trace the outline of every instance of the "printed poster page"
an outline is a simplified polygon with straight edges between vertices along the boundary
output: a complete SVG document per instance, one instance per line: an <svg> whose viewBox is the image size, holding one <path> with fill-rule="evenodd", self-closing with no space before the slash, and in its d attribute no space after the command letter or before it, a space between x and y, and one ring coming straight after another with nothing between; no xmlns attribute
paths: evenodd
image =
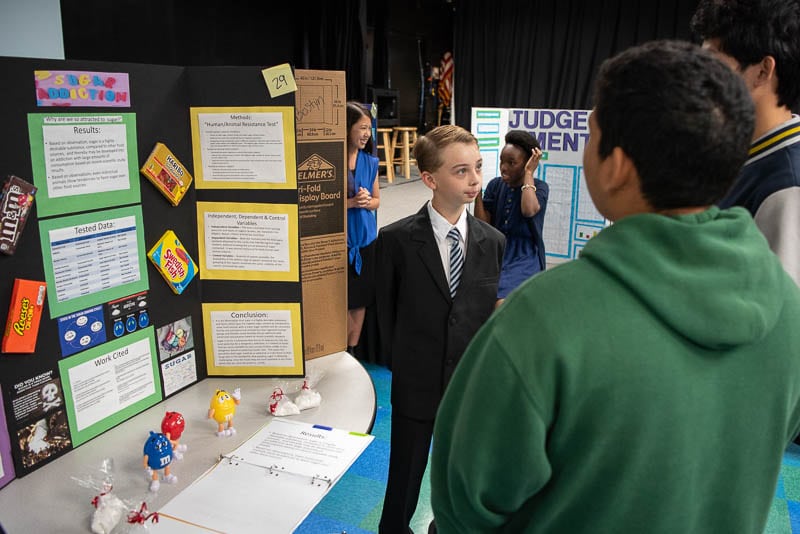
<svg viewBox="0 0 800 534"><path fill-rule="evenodd" d="M161 364L161 371L164 387L164 396L167 397L197 382L198 378L195 350L190 351Z"/></svg>
<svg viewBox="0 0 800 534"><path fill-rule="evenodd" d="M283 419L274 418L266 426L228 456L237 460L279 471L335 483L372 440L372 436L328 427Z"/></svg>
<svg viewBox="0 0 800 534"><path fill-rule="evenodd" d="M158 360L155 345L153 328L149 327L60 361L59 366L63 384L72 439L76 447L160 401L162 392L158 378Z"/></svg>
<svg viewBox="0 0 800 534"><path fill-rule="evenodd" d="M98 114L74 113L53 115L37 113L28 115L28 122L34 183L38 189L36 200L38 215L42 217L140 202L140 195L135 113Z"/></svg>
<svg viewBox="0 0 800 534"><path fill-rule="evenodd" d="M312 484L307 478L271 473L262 467L223 458L199 479L180 493L158 510L159 522L147 524L148 532L155 534L190 534L229 533L242 534L289 533L294 531L330 490L329 484L318 483Z"/></svg>
<svg viewBox="0 0 800 534"><path fill-rule="evenodd" d="M239 533L292 532L314 508L373 440L373 436L301 422L275 418L230 454L223 457L218 464L159 510L160 520L153 529L156 534L183 532L234 532Z"/></svg>
<svg viewBox="0 0 800 534"><path fill-rule="evenodd" d="M0 391L0 488L2 488L15 478L15 474L11 452L11 442L10 442L3 401L2 393Z"/></svg>
<svg viewBox="0 0 800 534"><path fill-rule="evenodd" d="M500 153L505 145L505 136L508 131L508 109L498 108L472 108L471 125L471 133L477 138L483 163L483 190L488 184L494 177L500 176Z"/></svg>
<svg viewBox="0 0 800 534"><path fill-rule="evenodd" d="M195 177L197 189L296 189L296 171L294 107L192 107L190 113Z"/></svg>
<svg viewBox="0 0 800 534"><path fill-rule="evenodd" d="M12 451L16 459L17 475L21 476L27 473L71 449L73 445L70 435L61 380L57 376L55 369L49 369L30 376L10 385L6 391L10 417L7 422Z"/></svg>
<svg viewBox="0 0 800 534"><path fill-rule="evenodd" d="M52 317L57 317L147 290L148 282L141 206L139 205L40 221L39 226L46 281L48 286L48 301Z"/></svg>
<svg viewBox="0 0 800 534"><path fill-rule="evenodd" d="M540 144L543 154L535 176L549 185L549 194L543 230L543 235L548 263L560 263L577 257L587 242L607 225L607 221L597 210L588 194L583 173L583 151L589 136L588 123L591 110L539 109L472 108L472 133L476 136L484 162L484 188L492 178L499 175L499 155L505 144L504 137L509 130L523 130L529 132Z"/></svg>
<svg viewBox="0 0 800 534"><path fill-rule="evenodd" d="M194 348L194 334L192 326L192 317L190 315L183 318L176 320L157 329L157 336L159 352L159 358L162 362Z"/></svg>
<svg viewBox="0 0 800 534"><path fill-rule="evenodd" d="M303 357L301 307L299 303L202 303L208 376L228 375L283 376L303 377L305 361Z"/></svg>
<svg viewBox="0 0 800 534"><path fill-rule="evenodd" d="M298 207L292 204L276 204L197 202L199 266L201 279L276 281L299 282Z"/></svg>

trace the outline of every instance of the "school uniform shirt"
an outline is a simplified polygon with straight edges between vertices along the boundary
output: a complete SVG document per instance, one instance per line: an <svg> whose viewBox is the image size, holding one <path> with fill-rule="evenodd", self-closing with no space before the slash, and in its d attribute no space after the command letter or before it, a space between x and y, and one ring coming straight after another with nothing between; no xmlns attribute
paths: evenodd
<svg viewBox="0 0 800 534"><path fill-rule="evenodd" d="M730 191L718 204L724 208L736 205L744 206L753 216L757 225L767 239L772 250L779 256L784 267L796 283L800 286L800 117L794 115L792 119L763 135L751 145L748 159Z"/></svg>
<svg viewBox="0 0 800 534"><path fill-rule="evenodd" d="M429 201L427 205L428 214L430 218L432 228L442 261L443 268L449 285L450 281L449 257L450 253L450 245L447 239L447 235L453 226L457 228L460 234L460 243L464 256L466 258L468 237L467 213L466 209L463 210L455 225L451 225L446 219L435 210Z"/></svg>
<svg viewBox="0 0 800 534"><path fill-rule="evenodd" d="M392 374L391 400L394 413L421 421L433 421L441 396L469 341L494 310L505 239L498 230L464 211L462 224L466 251L461 279L455 297L451 296L449 285L449 250L442 236L451 228L438 213L431 214L430 204L426 203L415 213L381 228L377 242L376 301L375 306L381 341L381 357L389 361Z"/></svg>

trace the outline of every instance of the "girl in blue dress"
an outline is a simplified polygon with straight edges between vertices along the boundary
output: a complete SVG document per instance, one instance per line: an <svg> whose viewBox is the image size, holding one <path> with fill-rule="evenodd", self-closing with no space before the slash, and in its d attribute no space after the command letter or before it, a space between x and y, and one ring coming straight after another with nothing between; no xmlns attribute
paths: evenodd
<svg viewBox="0 0 800 534"><path fill-rule="evenodd" d="M498 304L514 289L524 281L546 267L543 237L543 226L549 191L549 186L543 181L532 177L542 155L542 151L538 142L530 133L520 130L511 130L505 137L506 144L500 155L500 176L492 179L483 193L476 198L474 212L475 216L491 224L506 236L506 246L498 289Z"/></svg>
<svg viewBox="0 0 800 534"><path fill-rule="evenodd" d="M358 103L350 101L346 104L347 132L347 162L348 166L347 189L347 216L348 276L348 310L347 349L352 355L359 342L365 316L366 307L373 302L375 294L375 240L377 236L377 221L375 213L380 204L380 186L378 178L378 158L372 155L371 117L368 111Z"/></svg>

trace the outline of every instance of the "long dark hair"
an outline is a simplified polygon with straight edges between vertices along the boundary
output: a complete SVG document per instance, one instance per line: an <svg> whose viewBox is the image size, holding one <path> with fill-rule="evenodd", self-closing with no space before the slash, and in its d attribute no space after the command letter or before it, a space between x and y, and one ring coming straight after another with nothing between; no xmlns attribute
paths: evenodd
<svg viewBox="0 0 800 534"><path fill-rule="evenodd" d="M367 117L371 120L372 118L368 110L360 103L353 101L348 101L346 106L347 112L346 120L347 126L347 134L349 142L350 131L353 125L363 117ZM370 138L366 145L364 150L369 154L373 154L373 140L371 134Z"/></svg>

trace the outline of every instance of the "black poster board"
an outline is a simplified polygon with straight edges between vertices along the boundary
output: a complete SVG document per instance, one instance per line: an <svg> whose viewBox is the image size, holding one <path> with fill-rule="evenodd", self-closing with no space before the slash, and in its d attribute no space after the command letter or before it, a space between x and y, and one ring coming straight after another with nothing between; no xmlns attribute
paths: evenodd
<svg viewBox="0 0 800 534"><path fill-rule="evenodd" d="M264 105L275 106L294 106L293 93L270 99L261 72L258 68L224 67L187 67L187 81L189 100L192 107L243 107ZM204 280L202 286L202 302L284 302L301 300L301 284L293 282L274 282L267 284L260 282L240 280L234 281L214 280ZM298 204L297 190L237 190L197 189L196 193L198 201L271 203Z"/></svg>
<svg viewBox="0 0 800 534"><path fill-rule="evenodd" d="M0 58L3 82L0 86L0 122L5 132L0 148L0 181L13 174L33 183L31 148L28 136L28 113L135 113L138 168L147 159L156 142L164 143L187 169L194 174L189 109L194 106L294 106L293 93L270 98L259 67L188 67L68 60ZM35 352L28 354L0 354L0 387L3 393L16 475L21 476L51 461L87 439L71 440L66 415L63 378L59 374L59 361L81 354L62 355L57 318L44 306ZM147 269L149 284L146 294L135 297L145 302L153 337L160 328L185 318L191 321L197 382L207 377L201 302L301 302L301 282L257 282L202 280L197 276L180 295L175 295L148 260ZM141 175L137 175L140 191L146 253L168 229L174 231L196 263L198 258L196 201L253 202L297 204L297 190L198 190L192 185L178 206L172 206L162 194ZM129 107L72 107L68 108L38 107L34 87L34 70L128 73L130 86ZM35 202L14 256L0 255L0 326L5 327L15 278L45 281L45 268L40 242L39 218ZM48 446L38 452L30 444L40 432L48 432ZM159 366L182 357L180 350L166 357L160 354ZM166 396L161 373L156 373L160 388L160 400ZM109 422L110 426L122 421L116 417ZM103 313L109 314L107 302Z"/></svg>

